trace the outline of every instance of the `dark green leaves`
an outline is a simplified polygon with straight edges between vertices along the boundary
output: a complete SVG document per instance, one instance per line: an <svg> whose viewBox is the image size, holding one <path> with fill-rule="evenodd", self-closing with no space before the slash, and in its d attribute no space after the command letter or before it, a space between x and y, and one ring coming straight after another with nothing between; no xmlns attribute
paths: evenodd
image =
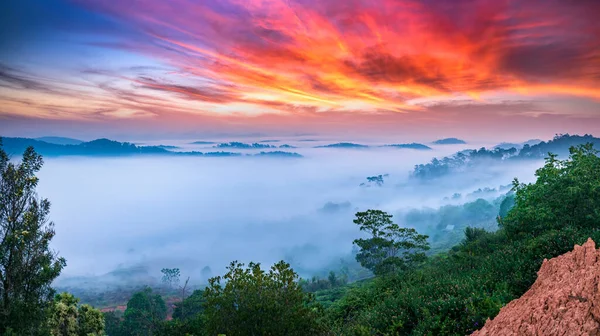
<svg viewBox="0 0 600 336"><path fill-rule="evenodd" d="M381 275L402 270L407 270L426 259L424 252L429 249L429 245L427 241L428 236L418 234L416 230L411 228L401 228L391 220L392 216L380 210L368 210L365 212L357 212L354 223L360 226L360 230L370 233L370 238L363 238L354 240L354 244L361 248L355 259L364 267L371 270L377 275Z"/></svg>
<svg viewBox="0 0 600 336"><path fill-rule="evenodd" d="M516 206L506 216L502 223L508 234L513 236L520 235L531 235L536 236L549 229L559 229L566 226L589 228L597 226L600 221L600 159L597 155L598 153L591 144L570 148L570 157L566 160L558 160L556 155L550 154L544 166L536 171L537 181L530 184L522 184L515 180L514 185Z"/></svg>
<svg viewBox="0 0 600 336"><path fill-rule="evenodd" d="M157 335L157 331L160 327L162 322L166 317L167 313L167 309L164 301L161 296L157 294L153 294L151 288L147 288L142 291L135 293L129 301L124 314L123 329L126 335L135 335L144 336Z"/></svg>
<svg viewBox="0 0 600 336"><path fill-rule="evenodd" d="M42 168L43 160L31 146L25 150L21 162L10 162L6 153L0 148L0 335L10 328L18 334L29 334L43 331L45 326L47 310L50 306L54 292L50 286L52 282L60 273L66 261L58 256L48 247L55 233L53 225L48 219L51 204L48 200L38 198L35 190L39 179L34 175Z"/></svg>
<svg viewBox="0 0 600 336"><path fill-rule="evenodd" d="M222 277L217 277L210 279L210 283L203 293L206 300L204 313L206 324L206 330L209 335L224 334L229 336L244 335L318 335L322 330L317 321L318 315L317 307L313 304L313 297L303 291L297 282L298 276L287 263L280 261L271 267L269 271L262 270L259 263L250 263L245 269L243 264L233 261L228 268L228 272Z"/></svg>

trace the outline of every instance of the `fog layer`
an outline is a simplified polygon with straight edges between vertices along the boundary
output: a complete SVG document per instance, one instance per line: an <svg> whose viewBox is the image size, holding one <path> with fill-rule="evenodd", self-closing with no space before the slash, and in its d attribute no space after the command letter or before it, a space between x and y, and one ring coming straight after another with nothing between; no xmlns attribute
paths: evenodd
<svg viewBox="0 0 600 336"><path fill-rule="evenodd" d="M52 245L68 262L62 278L80 275L100 275L119 268L142 265L155 275L164 267L179 267L184 275L201 280L201 270L208 265L218 275L231 260L270 263L285 258L306 275L334 262L352 251L352 241L361 234L352 222L355 211L376 208L394 213L412 208L441 206L444 198L454 194L470 192L481 187L497 187L511 182L514 176L530 180L539 162L530 162L451 177L425 185L410 181L408 177L415 164L428 162L431 158L444 156L472 146L433 146L431 151L389 148L350 149L312 148L307 147L294 149L306 157L298 159L255 158L247 157L225 158L167 157L72 158L48 158L40 174L39 194L52 202L51 217L58 231ZM383 186L360 187L367 177L386 173Z"/></svg>

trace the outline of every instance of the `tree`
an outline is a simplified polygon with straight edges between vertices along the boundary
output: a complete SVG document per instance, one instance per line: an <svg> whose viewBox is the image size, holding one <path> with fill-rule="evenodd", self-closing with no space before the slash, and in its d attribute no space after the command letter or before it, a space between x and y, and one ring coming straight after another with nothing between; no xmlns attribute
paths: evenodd
<svg viewBox="0 0 600 336"><path fill-rule="evenodd" d="M163 268L161 271L162 275L163 273L162 282L170 289L171 289L179 284L180 274L180 272L179 268Z"/></svg>
<svg viewBox="0 0 600 336"><path fill-rule="evenodd" d="M336 287L338 282L338 279L335 273L336 272L330 271L329 276L328 274L328 279L330 283L331 287L332 288Z"/></svg>
<svg viewBox="0 0 600 336"><path fill-rule="evenodd" d="M100 311L86 304L77 307L79 300L69 293L61 293L56 296L48 318L48 325L51 336L97 336L104 335L104 317Z"/></svg>
<svg viewBox="0 0 600 336"><path fill-rule="evenodd" d="M125 334L123 331L121 318L117 315L116 311L111 311L103 313L105 324L105 330L107 335L112 336L124 336Z"/></svg>
<svg viewBox="0 0 600 336"><path fill-rule="evenodd" d="M32 147L26 149L20 163L12 162L2 148L0 140L0 335L9 329L18 334L32 334L41 329L45 323L47 310L50 306L54 293L50 285L67 263L49 248L49 244L55 234L53 222L48 222L50 203L47 199L39 199L35 190L39 180L35 175L43 165L42 157L36 153Z"/></svg>
<svg viewBox="0 0 600 336"><path fill-rule="evenodd" d="M514 207L515 203L515 198L514 193L510 192L512 193L508 193L502 201L500 205L499 213L498 215L501 219L506 217L507 216L509 211Z"/></svg>
<svg viewBox="0 0 600 336"><path fill-rule="evenodd" d="M203 312L204 308L203 304L207 301L204 297L204 292L201 290L195 290L191 295L186 298L181 302L177 304L176 308L174 309L173 316L174 319L183 319L181 320L192 318L197 315Z"/></svg>
<svg viewBox="0 0 600 336"><path fill-rule="evenodd" d="M401 228L391 220L392 216L380 210L368 210L365 212L357 212L354 223L360 226L360 230L370 233L371 237L364 239L363 238L354 240L354 243L361 249L356 256L356 260L364 267L372 271L375 275L380 275L401 270L405 270L426 259L424 252L429 249L429 245L427 241L428 236L418 234L416 230L411 228Z"/></svg>
<svg viewBox="0 0 600 336"><path fill-rule="evenodd" d="M94 309L91 305L84 304L79 307L78 314L79 336L89 336L104 335L104 316L98 309Z"/></svg>
<svg viewBox="0 0 600 336"><path fill-rule="evenodd" d="M151 288L147 288L134 294L127 304L127 307L124 313L124 319L122 327L125 335L147 336L155 335L162 322L166 317L167 313L167 309L164 301L161 296L157 294L153 294Z"/></svg>
<svg viewBox="0 0 600 336"><path fill-rule="evenodd" d="M62 293L57 295L49 317L48 324L51 336L78 336L78 323L77 319L78 317L77 304L78 300L72 295L67 293Z"/></svg>
<svg viewBox="0 0 600 336"><path fill-rule="evenodd" d="M516 178L513 183L513 189L515 193L515 206L502 221L502 225L510 236L523 235L537 236L550 229L578 228L596 228L600 220L600 166L600 159L597 152L591 143L575 147L571 147L569 159L560 161L555 154L550 154L546 161L545 165L536 171L537 182L528 184L521 184Z"/></svg>
<svg viewBox="0 0 600 336"><path fill-rule="evenodd" d="M289 264L281 261L272 266L268 272L262 270L259 263L250 263L247 268L243 268L244 264L233 261L230 265L226 274L222 277L211 278L203 294L206 300L204 313L207 335L225 334L229 336L248 335L319 335L322 330L317 320L318 313L312 295L305 293L296 281L298 277ZM224 280L225 284L220 283Z"/></svg>
<svg viewBox="0 0 600 336"><path fill-rule="evenodd" d="M205 335L205 327L203 311L204 311L204 304L206 301L202 290L196 290L188 297L181 302L177 303L173 313L173 320L164 322L158 334L163 335L191 335L198 336Z"/></svg>

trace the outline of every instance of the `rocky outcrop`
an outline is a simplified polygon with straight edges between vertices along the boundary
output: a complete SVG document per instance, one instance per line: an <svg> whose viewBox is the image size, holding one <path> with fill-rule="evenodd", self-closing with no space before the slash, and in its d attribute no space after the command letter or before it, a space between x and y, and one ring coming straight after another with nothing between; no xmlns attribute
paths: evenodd
<svg viewBox="0 0 600 336"><path fill-rule="evenodd" d="M482 329L472 334L477 336L532 335L545 335L600 336L600 250L596 249L594 241L589 240L581 246L576 245L573 251L552 259L544 261L538 273L538 278L531 288L520 298L512 301L504 307L493 320L488 320Z"/></svg>

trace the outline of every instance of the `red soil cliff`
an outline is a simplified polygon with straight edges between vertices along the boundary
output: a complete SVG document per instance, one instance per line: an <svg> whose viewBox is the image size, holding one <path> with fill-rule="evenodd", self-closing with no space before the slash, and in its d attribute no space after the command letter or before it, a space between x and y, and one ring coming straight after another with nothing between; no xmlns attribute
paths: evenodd
<svg viewBox="0 0 600 336"><path fill-rule="evenodd" d="M600 336L600 250L596 249L594 241L589 240L581 246L576 245L573 251L552 259L544 261L539 271L537 280L527 292L520 298L512 301L501 309L497 317L492 320L488 320L482 329L472 334L476 336L517 335L547 335Z"/></svg>

